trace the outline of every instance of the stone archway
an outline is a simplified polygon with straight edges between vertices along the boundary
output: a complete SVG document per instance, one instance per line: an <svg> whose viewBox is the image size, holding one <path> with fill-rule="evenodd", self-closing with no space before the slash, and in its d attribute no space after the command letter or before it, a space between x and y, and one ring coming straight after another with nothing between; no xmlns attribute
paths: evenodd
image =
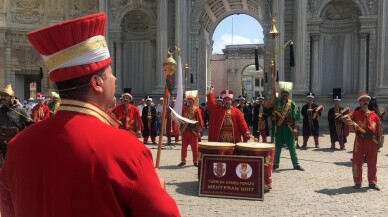
<svg viewBox="0 0 388 217"><path fill-rule="evenodd" d="M190 60L192 67L192 73L195 74L196 82L198 84L195 88L199 90L199 96L205 96L206 87L210 84L211 80L210 71L210 63L212 52L212 36L218 24L226 17L235 14L245 14L251 16L259 22L263 28L265 33L269 27L269 14L270 6L267 0L207 0L205 1L196 1L193 6L191 17L192 22L190 27L191 37L191 46L190 50L193 50L197 52L191 52ZM238 72L241 76L241 71Z"/></svg>
<svg viewBox="0 0 388 217"><path fill-rule="evenodd" d="M132 93L135 98L141 98L153 92L157 82L156 64L156 40L157 36L156 27L157 23L156 6L156 1L110 1L109 4L110 17L109 22L109 43L113 52L113 64L117 80L116 84L117 94L121 94L124 88L131 88Z"/></svg>
<svg viewBox="0 0 388 217"><path fill-rule="evenodd" d="M123 88L132 88L132 92L142 94L153 91L149 87L154 86L154 80L150 79L154 76L156 65L156 54L155 56L156 45L155 34L152 34L152 28L153 24L151 18L141 10L133 10L124 17L121 23L121 32L123 51L122 72L123 84Z"/></svg>
<svg viewBox="0 0 388 217"><path fill-rule="evenodd" d="M315 31L311 32L312 54L312 68L310 85L313 92L323 95L327 95L331 93L333 88L341 87L343 92L347 94L356 94L361 91L365 91L367 80L367 48L367 34L362 31L363 22L360 18L366 13L369 13L368 8L363 1L346 1L333 0L329 1L322 1L320 5L316 5L317 8L314 16L319 16Z"/></svg>

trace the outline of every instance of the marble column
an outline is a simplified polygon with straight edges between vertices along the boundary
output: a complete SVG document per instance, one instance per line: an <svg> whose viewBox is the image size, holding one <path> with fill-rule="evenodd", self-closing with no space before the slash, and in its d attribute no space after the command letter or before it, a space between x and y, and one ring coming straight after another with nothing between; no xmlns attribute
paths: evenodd
<svg viewBox="0 0 388 217"><path fill-rule="evenodd" d="M6 85L6 48L6 36L4 32L1 32L0 35L0 88L4 88Z"/></svg>
<svg viewBox="0 0 388 217"><path fill-rule="evenodd" d="M377 67L376 84L375 95L388 95L388 61L386 61L387 57L388 41L388 1L378 1L378 24L377 31L378 29L377 44Z"/></svg>
<svg viewBox="0 0 388 217"><path fill-rule="evenodd" d="M158 1L157 2L158 6L157 23L157 39L156 72L156 87L159 88L164 88L165 82L165 75L163 72L162 66L163 62L168 58L167 48L168 50L168 1L166 0L160 0Z"/></svg>
<svg viewBox="0 0 388 217"><path fill-rule="evenodd" d="M321 84L320 81L321 78L319 70L319 34L317 33L313 33L311 34L312 46L312 70L310 79L312 91L316 94L319 94L321 87L320 89Z"/></svg>
<svg viewBox="0 0 388 217"><path fill-rule="evenodd" d="M359 91L357 92L366 92L367 72L367 39L368 33L362 32L360 32L359 35L359 47L360 45L359 54L359 82L358 87Z"/></svg>
<svg viewBox="0 0 388 217"><path fill-rule="evenodd" d="M277 38L276 43L276 47L279 47L278 48L283 46L285 42L284 41L285 28L284 25L284 0L276 0L272 1L272 13L277 16L275 17L276 23L276 27L278 31L280 34ZM281 51L280 53L275 56L276 62L276 70L274 71L278 70L279 72L279 81L284 81L284 51Z"/></svg>
<svg viewBox="0 0 388 217"><path fill-rule="evenodd" d="M306 18L307 4L307 0L298 0L294 2L294 31L293 37L294 43L295 65L295 69L292 77L293 85L293 93L304 93L309 87L308 83L308 79L306 67L307 67L306 61L307 39L307 22Z"/></svg>
<svg viewBox="0 0 388 217"><path fill-rule="evenodd" d="M116 51L115 55L116 61L115 71L116 75L116 90L118 93L122 93L124 87L123 86L124 77L123 70L123 42L121 41L116 41Z"/></svg>

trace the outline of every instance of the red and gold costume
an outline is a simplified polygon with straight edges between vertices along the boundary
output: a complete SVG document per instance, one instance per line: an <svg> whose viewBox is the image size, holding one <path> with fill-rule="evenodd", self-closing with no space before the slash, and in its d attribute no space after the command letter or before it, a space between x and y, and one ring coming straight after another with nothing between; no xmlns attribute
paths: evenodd
<svg viewBox="0 0 388 217"><path fill-rule="evenodd" d="M168 139L168 143L171 143L171 137L175 137L175 143L177 143L179 138L179 127L177 123L176 123L172 117L172 113L170 108L167 108L166 126L166 136Z"/></svg>
<svg viewBox="0 0 388 217"><path fill-rule="evenodd" d="M220 105L216 104L214 93L209 93L207 96L208 107L210 111L211 115L211 123L209 120L209 129L208 142L226 142L237 143L242 142L242 136L247 133L249 133L249 129L246 123L243 115L240 110L234 107L230 107L230 110Z"/></svg>
<svg viewBox="0 0 388 217"><path fill-rule="evenodd" d="M73 216L130 216L179 216L178 209L173 199L161 187L158 177L155 172L151 153L136 137L118 128L118 123L101 109L89 103L73 100L63 100L56 115L44 122L35 124L23 131L10 143L5 164L2 168L0 177L1 211L2 217L17 216L43 217L48 216L64 217ZM45 132L45 143L41 139L41 132Z"/></svg>
<svg viewBox="0 0 388 217"><path fill-rule="evenodd" d="M31 116L35 123L39 122L50 117L50 112L49 107L45 104L40 105L39 103L32 108L32 114Z"/></svg>
<svg viewBox="0 0 388 217"><path fill-rule="evenodd" d="M142 121L140 113L137 107L133 106L132 104L128 104L128 105L127 109L124 105L125 104L120 104L113 108L111 112L121 123L120 128L123 129L130 131L133 134L139 137L144 127Z"/></svg>
<svg viewBox="0 0 388 217"><path fill-rule="evenodd" d="M0 172L0 208L2 217L26 216L33 217L64 217L107 216L123 217L180 216L176 203L162 187L154 167L151 152L133 135L118 128L119 123L102 108L91 102L64 98L55 116L44 121L34 124L14 137L9 144L7 156ZM42 55L50 73L50 79L57 83L73 79L80 80L82 76L89 75L100 70L113 81L110 65L111 60L105 39L106 14L97 13L52 25L29 33L27 37L37 51ZM94 92L91 98L95 103L101 101L100 106L107 106L108 94L115 92L111 81L101 88L105 96ZM64 88L58 92L69 90Z"/></svg>
<svg viewBox="0 0 388 217"><path fill-rule="evenodd" d="M202 112L201 111L198 107L194 106L184 106L182 112L182 116L191 120L198 121L196 124L193 124L185 123L181 125L182 139L181 162L186 162L187 152L188 144L189 146L190 143L193 156L193 160L194 164L197 164L198 156L198 142L199 136L203 126Z"/></svg>
<svg viewBox="0 0 388 217"><path fill-rule="evenodd" d="M362 180L362 166L364 162L364 155L367 159L368 171L368 178L369 184L377 184L376 170L378 149L383 140L383 134L381 122L377 114L373 111L368 110L365 114L360 108L352 112L351 117L352 121L356 123L356 124L367 133L356 132L356 137L354 142L352 166L353 176L355 184L361 184Z"/></svg>

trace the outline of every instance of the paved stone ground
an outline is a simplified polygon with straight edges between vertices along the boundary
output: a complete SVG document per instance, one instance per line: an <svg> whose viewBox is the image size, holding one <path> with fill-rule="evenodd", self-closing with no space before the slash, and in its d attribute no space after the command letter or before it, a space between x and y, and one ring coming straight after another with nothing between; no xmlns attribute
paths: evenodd
<svg viewBox="0 0 388 217"><path fill-rule="evenodd" d="M367 168L364 164L362 189L357 190L353 189L351 162L354 134L349 135L345 151L330 149L330 138L328 133L323 133L320 138L320 149L312 148L314 139L310 138L307 150L297 150L298 155L301 166L305 168L304 172L293 170L288 149L283 149L281 156L280 169L273 173L273 189L264 195L264 201L258 201L202 197L198 197L198 189L197 168L192 165L192 154L189 147L187 165L182 168L175 167L180 161L180 154L181 148L180 143L171 149L163 150L161 154L160 171L160 176L166 180L168 193L176 200L182 216L202 216L213 217L232 216L236 217L271 216L348 216L356 217L363 216L388 216L388 146L384 147L379 154L377 175L380 192L368 189L367 174ZM146 145L151 149L155 160L157 147L156 145ZM207 136L202 136L203 141L207 141ZM299 142L302 143L302 137L299 137Z"/></svg>

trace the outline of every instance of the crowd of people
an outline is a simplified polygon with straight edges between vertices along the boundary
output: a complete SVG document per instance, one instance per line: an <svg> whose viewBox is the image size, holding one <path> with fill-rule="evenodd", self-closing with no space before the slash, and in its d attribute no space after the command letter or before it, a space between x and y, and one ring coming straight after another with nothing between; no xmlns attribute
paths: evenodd
<svg viewBox="0 0 388 217"><path fill-rule="evenodd" d="M135 106L131 93L121 93L118 103L115 96L115 77L112 72L110 55L104 38L106 17L105 13L97 13L46 27L29 33L28 38L35 49L43 56L49 71L51 80L56 83L59 92L51 94L52 100L48 101L43 94L37 94L37 103L27 102L24 106L17 101L11 84L0 90L1 96L0 118L1 130L0 150L5 160L0 171L0 209L3 216L180 216L176 202L166 193L164 180L158 176L153 164L152 154L145 144L149 142L156 144L156 135L166 135L168 145L178 142L181 134L181 162L176 166L181 167L186 165L187 151L189 144L192 151L193 166L198 166L198 145L204 128L208 128L208 142L244 143L253 138L266 144L270 135L271 141L276 143L273 170L279 169L281 150L287 146L294 170L305 171L299 163L296 148L307 149L308 137L313 136L315 148L319 148L319 120L324 109L322 105L314 104L315 94L307 93L307 103L300 109L290 96L293 91L286 87L280 88L279 97L258 95L254 103L247 103L242 95L234 99L233 90L222 90L217 98L214 88L209 86L206 103L196 106L197 96L187 95L180 114L186 121L177 121L170 108L166 109L166 120L162 118L165 100L175 109L175 99L159 98L159 105L154 105L152 96L147 96ZM357 100L360 106L352 110L340 106L341 99L340 90L336 89L333 93L333 106L328 112L331 148L335 149L335 143L339 142L339 149L344 150L349 128L353 128L356 133L353 151L352 167L355 189L360 189L362 180L362 164L367 161L369 188L378 190L376 174L377 153L384 141L381 121L385 113L371 106L371 96L362 93ZM298 140L300 119L304 120L302 126L303 144L299 147ZM78 37L72 37L78 31L86 32ZM79 56L81 50L88 58ZM39 136L45 134L44 140Z"/></svg>

